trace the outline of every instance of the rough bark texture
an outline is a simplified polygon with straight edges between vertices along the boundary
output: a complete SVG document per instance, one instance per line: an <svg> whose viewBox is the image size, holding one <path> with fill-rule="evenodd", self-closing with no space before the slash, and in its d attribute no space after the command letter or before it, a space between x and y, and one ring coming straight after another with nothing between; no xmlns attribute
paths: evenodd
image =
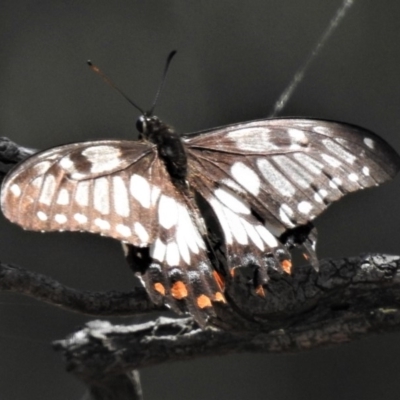
<svg viewBox="0 0 400 400"><path fill-rule="evenodd" d="M227 331L213 327L201 330L191 318L170 318L162 317L146 323L129 325L113 325L105 321L95 321L88 323L86 327L64 340L55 343L56 349L63 352L69 370L82 377L126 374L133 369L161 363L203 356L247 351L262 352L294 352L351 341L372 333L387 332L400 329L400 257L385 255L365 255L358 258L322 261L319 274L308 267L299 268L290 276L281 275L281 279L271 279L266 297L262 300L270 311L270 315L252 322L240 329ZM156 311L141 289L126 293L104 293L80 292L69 289L49 278L14 267L2 264L0 268L0 289L29 295L66 308L95 315L131 315ZM52 288L56 288L57 296L51 296ZM47 287L44 291L38 290L38 286Z"/></svg>

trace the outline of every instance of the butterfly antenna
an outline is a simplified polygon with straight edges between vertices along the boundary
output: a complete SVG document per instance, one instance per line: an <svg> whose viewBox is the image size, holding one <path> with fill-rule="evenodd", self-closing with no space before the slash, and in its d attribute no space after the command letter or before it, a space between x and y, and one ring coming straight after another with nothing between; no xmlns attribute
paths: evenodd
<svg viewBox="0 0 400 400"><path fill-rule="evenodd" d="M118 88L114 82L109 78L95 65L89 60L88 59L87 63L91 70L97 74L110 86L118 92L132 105L144 115L146 113L140 107L125 94L122 90Z"/></svg>
<svg viewBox="0 0 400 400"><path fill-rule="evenodd" d="M148 112L148 115L152 115L160 95L163 89L166 78L167 73L169 69L169 66L173 58L177 52L176 50L172 50L168 56L164 69L162 79L154 99L153 104L151 108Z"/></svg>

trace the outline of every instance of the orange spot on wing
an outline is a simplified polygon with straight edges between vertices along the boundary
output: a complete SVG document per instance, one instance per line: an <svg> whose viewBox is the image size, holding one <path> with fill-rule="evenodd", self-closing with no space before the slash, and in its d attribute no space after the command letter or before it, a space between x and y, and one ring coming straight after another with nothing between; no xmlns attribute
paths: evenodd
<svg viewBox="0 0 400 400"><path fill-rule="evenodd" d="M260 296L261 297L265 297L265 291L263 286L261 285L259 285L255 290L256 294Z"/></svg>
<svg viewBox="0 0 400 400"><path fill-rule="evenodd" d="M221 302L226 303L226 299L225 298L221 292L216 292L214 298L215 301L217 301Z"/></svg>
<svg viewBox="0 0 400 400"><path fill-rule="evenodd" d="M188 296L188 292L185 284L181 281L178 281L174 283L171 288L171 295L175 298L179 300L184 298Z"/></svg>
<svg viewBox="0 0 400 400"><path fill-rule="evenodd" d="M162 295L165 296L165 287L160 283L158 282L154 284L154 289Z"/></svg>
<svg viewBox="0 0 400 400"><path fill-rule="evenodd" d="M283 260L281 263L281 265L283 269L286 273L291 274L292 264L290 260Z"/></svg>
<svg viewBox="0 0 400 400"><path fill-rule="evenodd" d="M211 307L212 305L211 301L209 297L203 294L204 295L200 295L197 299L197 305L202 309L207 307Z"/></svg>
<svg viewBox="0 0 400 400"><path fill-rule="evenodd" d="M232 268L230 271L231 277L234 277L235 275L235 268Z"/></svg>
<svg viewBox="0 0 400 400"><path fill-rule="evenodd" d="M307 255L309 254L303 253L303 257L307 260L309 260L310 257Z"/></svg>
<svg viewBox="0 0 400 400"><path fill-rule="evenodd" d="M214 270L213 273L214 278L217 283L218 286L221 291L224 291L225 287L225 283L223 278L218 272Z"/></svg>

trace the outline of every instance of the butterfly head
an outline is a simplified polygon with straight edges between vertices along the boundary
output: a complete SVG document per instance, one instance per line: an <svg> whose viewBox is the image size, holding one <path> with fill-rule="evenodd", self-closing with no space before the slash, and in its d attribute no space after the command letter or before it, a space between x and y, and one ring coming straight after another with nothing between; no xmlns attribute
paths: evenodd
<svg viewBox="0 0 400 400"><path fill-rule="evenodd" d="M147 113L145 113L138 118L136 122L136 127L140 134L140 137L149 138L149 136L159 131L162 124L162 121L156 116L151 115Z"/></svg>

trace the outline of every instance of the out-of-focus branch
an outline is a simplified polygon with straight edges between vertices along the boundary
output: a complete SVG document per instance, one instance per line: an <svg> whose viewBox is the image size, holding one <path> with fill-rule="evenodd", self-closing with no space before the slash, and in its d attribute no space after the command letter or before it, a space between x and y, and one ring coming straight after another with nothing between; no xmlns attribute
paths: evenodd
<svg viewBox="0 0 400 400"><path fill-rule="evenodd" d="M156 306L150 301L144 288L137 287L130 291L126 292L111 291L105 292L99 292L81 291L65 286L59 282L47 276L27 270L18 266L4 263L0 263L0 291L9 291L26 295L56 306L72 311L84 314L99 316L127 316L145 312L166 310L165 308Z"/></svg>

